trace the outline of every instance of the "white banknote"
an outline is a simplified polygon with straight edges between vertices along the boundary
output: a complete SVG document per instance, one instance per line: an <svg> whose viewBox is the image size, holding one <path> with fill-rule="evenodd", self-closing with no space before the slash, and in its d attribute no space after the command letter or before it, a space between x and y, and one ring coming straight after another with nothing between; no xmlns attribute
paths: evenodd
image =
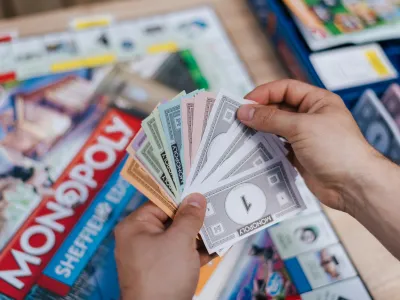
<svg viewBox="0 0 400 300"><path fill-rule="evenodd" d="M224 145L224 150L221 151L220 155L211 157L207 162L196 179L192 184L192 186L200 185L205 183L211 175L219 169L225 161L231 157L235 156L236 152L252 138L257 132L251 128L241 125L235 128L237 129L227 132Z"/></svg>
<svg viewBox="0 0 400 300"><path fill-rule="evenodd" d="M284 156L281 149L277 144L274 135L258 132L237 151L222 164L220 168L203 183L211 186L218 182L240 174L274 159L275 158ZM226 246L215 252L221 257L224 256L232 246Z"/></svg>
<svg viewBox="0 0 400 300"><path fill-rule="evenodd" d="M255 103L251 101L233 97L225 92L220 92L218 95L213 107L212 111L208 119L206 128L204 133L190 172L186 181L185 190L182 196L187 195L190 187L195 181L204 168L208 161L218 160L230 144L228 141L232 134L243 132L244 125L240 123L236 116L237 110L241 105ZM227 157L226 152L224 157Z"/></svg>
<svg viewBox="0 0 400 300"><path fill-rule="evenodd" d="M280 158L285 159L281 150L274 141L273 135L265 133L258 132L220 166L205 182L207 184L212 184L229 178L250 170L276 158Z"/></svg>
<svg viewBox="0 0 400 300"><path fill-rule="evenodd" d="M196 191L203 193L207 200L207 209L204 224L200 232L206 247L210 254L229 246L244 238L300 212L305 209L304 203L297 189L290 169L292 166L286 161L278 158L220 182L210 190L206 190L206 184L202 190Z"/></svg>

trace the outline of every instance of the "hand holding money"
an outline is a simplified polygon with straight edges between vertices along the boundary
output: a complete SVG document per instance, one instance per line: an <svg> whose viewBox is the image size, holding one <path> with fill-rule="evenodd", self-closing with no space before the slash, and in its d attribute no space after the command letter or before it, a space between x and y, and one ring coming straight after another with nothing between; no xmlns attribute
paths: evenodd
<svg viewBox="0 0 400 300"><path fill-rule="evenodd" d="M117 247L116 252L121 288L126 298L151 299L155 298L172 299L191 298L197 279L199 261L210 259L203 248L199 251L194 245L203 242L209 253L224 253L236 241L302 210L304 205L294 182L296 172L286 158L287 154L314 194L327 205L351 213L391 251L396 257L400 258L400 245L394 237L400 234L399 218L400 168L382 156L367 143L351 115L338 96L327 91L291 80L283 80L260 86L246 97L254 102L234 97L223 91L218 95L201 92L189 95L189 99L181 94L181 114L175 102L162 122L159 115L161 110L156 109L143 123L144 135L137 135L129 148L130 157L123 171L124 177L134 185L155 204L146 206L129 216L118 228L116 234ZM181 201L183 197L197 191L203 193L206 199L198 195L200 210L192 205L195 214L186 212L189 200ZM183 168L184 189L179 189L177 168ZM289 153L278 137L273 134L285 137L292 148ZM168 218L175 218L170 229L164 225ZM148 139L152 147L147 146L147 152L140 151ZM200 229L202 241L195 238ZM373 99L366 99L364 103L373 104ZM180 271L189 272L182 278ZM179 140L179 127L183 136ZM179 291L179 297L173 291Z"/></svg>
<svg viewBox="0 0 400 300"><path fill-rule="evenodd" d="M180 207L172 224L167 228L168 215L159 208L153 204L146 204L126 218L117 227L115 231L116 241L116 248L115 253L122 295L122 299L191 299L194 293L198 279L200 267L212 260L204 248L198 247L196 237L203 223L205 212L206 202L203 196L195 194L185 200Z"/></svg>
<svg viewBox="0 0 400 300"><path fill-rule="evenodd" d="M123 176L169 216L173 218L182 200L191 194L198 193L204 194L207 200L207 212L200 234L203 242L209 253L224 253L236 242L265 228L296 214L306 208L295 183L296 172L286 157L287 152L281 140L276 136L266 133L262 133L243 125L237 118L237 111L241 105L255 103L222 91L217 95L199 90L188 94L183 92L171 100L160 103L152 113L142 123L142 130L135 136L127 150L130 156L122 172Z"/></svg>
<svg viewBox="0 0 400 300"><path fill-rule="evenodd" d="M356 180L362 177L365 172L366 163L374 156L380 156L365 140L351 114L338 96L326 90L293 80L283 80L262 85L245 97L255 101L257 105L244 106L238 112L239 119L248 126L261 131L277 134L287 139L294 153L293 163L304 178L311 191L325 204L333 208L353 213L363 203L355 203L350 199L346 198L354 193L348 189L353 188Z"/></svg>

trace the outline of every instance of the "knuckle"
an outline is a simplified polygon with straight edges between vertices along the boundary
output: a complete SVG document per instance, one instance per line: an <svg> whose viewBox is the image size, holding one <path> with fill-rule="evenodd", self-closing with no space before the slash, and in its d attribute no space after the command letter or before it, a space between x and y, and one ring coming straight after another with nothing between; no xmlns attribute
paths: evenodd
<svg viewBox="0 0 400 300"><path fill-rule="evenodd" d="M124 221L122 221L115 227L114 232L115 238L117 241L121 240L121 241L125 239L123 238L127 236L129 227L128 227Z"/></svg>
<svg viewBox="0 0 400 300"><path fill-rule="evenodd" d="M260 108L256 109L255 116L256 116L256 120L260 127L267 127L270 123L275 113L275 109L268 108L264 107L265 108Z"/></svg>

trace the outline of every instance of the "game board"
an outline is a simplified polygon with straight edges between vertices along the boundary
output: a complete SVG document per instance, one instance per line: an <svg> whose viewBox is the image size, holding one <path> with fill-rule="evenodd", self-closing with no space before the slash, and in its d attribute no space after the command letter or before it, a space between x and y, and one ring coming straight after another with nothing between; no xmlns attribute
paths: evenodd
<svg viewBox="0 0 400 300"><path fill-rule="evenodd" d="M68 31L19 39L13 34L0 39L0 79L3 83L0 90L0 196L0 299L120 299L120 294L113 252L115 244L112 229L118 221L147 200L118 175L124 160L125 142L137 132L141 118L149 113L160 100L170 99L181 90L207 89L212 91L227 87L236 94L244 95L253 88L252 82L212 8L204 6L183 11L136 20L115 21L110 15L73 20ZM203 268L196 295L197 299L249 299L256 293L262 299L300 299L299 292L313 292L311 284L300 286L297 279L306 276L293 266L301 253L295 253L290 257L282 257L270 231L262 231L254 238L235 247L224 257ZM93 170L92 179L96 181L96 186L86 176L82 164L96 141L113 141L116 160L104 172ZM311 195L303 183L299 181L299 186L309 209L298 218L308 219L311 215L326 219L316 199ZM77 186L68 187L67 183L79 179L89 191L85 198ZM121 132L107 135L110 126L120 128ZM69 201L69 205L54 205L60 200ZM32 235L33 229L42 228L37 237ZM93 219L103 225L94 230ZM72 250L79 245L82 257ZM327 288L333 280L325 281L321 286ZM347 260L343 264L352 267L352 263ZM89 239L83 239L88 233L92 234ZM333 243L341 247L336 238ZM332 232L330 224L324 223L328 228ZM67 185L63 193L58 192Z"/></svg>
<svg viewBox="0 0 400 300"><path fill-rule="evenodd" d="M55 286L60 287L60 278L56 281L50 267L55 259L62 260L64 250L68 251L68 242L65 238L74 234L73 229L79 236L78 223L84 225L97 210L91 211L93 205L105 205L100 196L93 197L99 190L90 195L85 202L73 208L76 218L59 221L64 227L62 235L57 235L54 246L40 256L41 262L27 260L31 263L26 270L15 255L15 249L24 250L21 239L38 219L46 217L49 211L45 203L57 196L57 188L65 182L70 171L74 169L91 146L91 141L99 137L99 131L120 114L133 126L131 134L135 132L142 116L146 115L161 99L172 98L179 90L202 88L212 90L227 86L235 87L237 93L245 94L254 87L213 10L209 7L204 6L193 9L144 19L117 22L106 16L94 17L72 21L67 31L40 36L21 38L11 35L0 38L0 52L4 54L0 63L1 98L0 103L0 153L2 164L0 172L1 217L0 230L0 292L14 298L21 299L27 295L32 298L43 297L43 287ZM142 200L132 186L118 205L111 208L115 213L103 229L102 236L107 236L131 199L137 207ZM66 296L79 283L87 284L80 279L81 272L102 243L101 237L86 254L79 270L75 269L74 277L57 290L59 295ZM118 188L118 171L113 174L99 175L102 183L115 179L108 189ZM66 197L78 197L82 191L73 187L65 187ZM28 242L38 248L43 236L39 235ZM118 148L119 156L125 149ZM22 273L12 273L20 268ZM48 271L43 270L48 262Z"/></svg>
<svg viewBox="0 0 400 300"><path fill-rule="evenodd" d="M342 1L336 0L284 0L285 3L291 11L299 29L302 33L309 46L313 50L318 50L335 46L347 43L361 43L369 41L376 41L397 38L399 37L400 11L400 2L396 0L373 1L367 0L356 0L358 1L346 0Z"/></svg>

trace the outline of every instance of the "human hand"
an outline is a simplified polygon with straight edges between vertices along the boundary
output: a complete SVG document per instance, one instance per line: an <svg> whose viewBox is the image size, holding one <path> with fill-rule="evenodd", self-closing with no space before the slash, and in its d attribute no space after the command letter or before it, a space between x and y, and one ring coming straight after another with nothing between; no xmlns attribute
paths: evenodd
<svg viewBox="0 0 400 300"><path fill-rule="evenodd" d="M258 87L245 97L260 104L257 105L243 105L238 112L238 118L246 125L254 129L279 135L287 139L293 149L294 155L292 162L304 178L311 191L325 204L333 208L342 210L353 214L363 203L354 203L356 198L352 195L358 190L353 188L361 174L367 172L366 167L368 162L381 155L370 146L364 138L352 116L339 96L326 90L293 80L282 80L269 83Z"/></svg>
<svg viewBox="0 0 400 300"><path fill-rule="evenodd" d="M147 203L122 221L115 230L116 244L115 253L121 290L123 299L136 299L145 300L162 299L167 300L192 299L198 281L200 267L211 260L204 246L199 247L196 237L203 224L206 207L206 200L201 194L192 194L185 199L179 208L172 224L168 227L168 216L160 209L151 203Z"/></svg>

